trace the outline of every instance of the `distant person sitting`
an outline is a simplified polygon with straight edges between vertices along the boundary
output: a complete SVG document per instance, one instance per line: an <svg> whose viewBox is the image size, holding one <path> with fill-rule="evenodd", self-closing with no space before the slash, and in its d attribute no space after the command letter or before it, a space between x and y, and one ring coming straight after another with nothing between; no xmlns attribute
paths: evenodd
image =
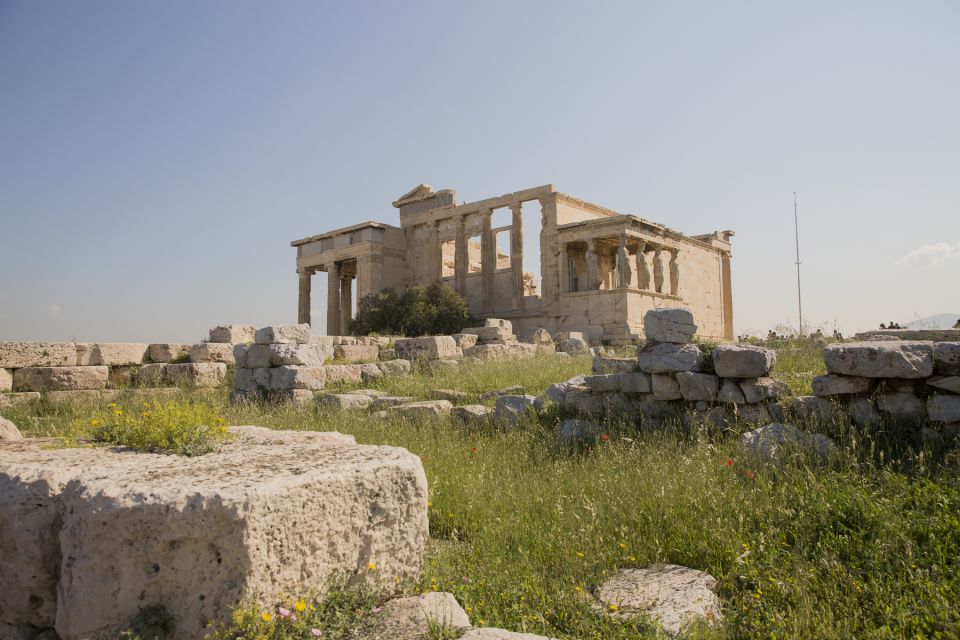
<svg viewBox="0 0 960 640"><path fill-rule="evenodd" d="M956 323L953 326L954 329L960 329L960 319L958 319Z"/></svg>
<svg viewBox="0 0 960 640"><path fill-rule="evenodd" d="M886 330L887 328L886 324L884 323L880 323L880 330Z"/></svg>

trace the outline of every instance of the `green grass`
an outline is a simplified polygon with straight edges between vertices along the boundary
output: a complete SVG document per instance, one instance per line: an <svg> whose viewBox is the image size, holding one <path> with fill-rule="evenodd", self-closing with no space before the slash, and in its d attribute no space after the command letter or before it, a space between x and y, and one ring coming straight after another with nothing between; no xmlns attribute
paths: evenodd
<svg viewBox="0 0 960 640"><path fill-rule="evenodd" d="M559 638L631 639L658 637L647 620L617 621L594 609L592 591L617 569L669 562L705 570L717 578L725 616L723 624L704 636L722 638L957 638L960 621L960 458L953 445L922 449L899 432L861 433L844 423L811 425L836 438L842 453L830 467L814 469L797 460L774 469L740 457L735 445L738 432L675 425L655 432L638 432L634 425L608 423L609 439L586 451L558 448L550 437L557 415L540 422L531 420L514 429L472 428L444 420L415 423L357 413L347 420L338 412L257 404L228 406L225 393L207 401L232 424L256 424L282 429L335 430L353 434L359 442L403 446L421 457L429 480L431 541L423 578L408 591L452 591L476 623ZM384 380L374 385L395 394L425 398L435 388L457 388L475 395L493 388L522 383L528 393L540 393L546 385L589 370L589 359L539 358L433 373L421 370L407 378ZM352 638L374 601L358 602L338 592L329 601L316 603L325 638ZM75 429L74 418L87 417L95 408L40 406L6 413L30 435L56 435L58 428ZM800 387L818 372L819 348L799 344L780 353L776 375ZM294 638L258 624L259 609L245 609L220 638Z"/></svg>

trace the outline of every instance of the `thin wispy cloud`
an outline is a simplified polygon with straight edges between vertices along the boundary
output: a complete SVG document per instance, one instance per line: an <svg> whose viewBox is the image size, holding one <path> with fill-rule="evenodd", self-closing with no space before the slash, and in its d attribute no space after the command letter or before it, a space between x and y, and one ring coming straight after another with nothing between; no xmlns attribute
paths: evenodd
<svg viewBox="0 0 960 640"><path fill-rule="evenodd" d="M60 314L61 310L61 306L57 304L53 304L47 307L48 314L51 318L55 318Z"/></svg>
<svg viewBox="0 0 960 640"><path fill-rule="evenodd" d="M960 258L960 243L953 246L945 242L938 242L940 243L927 244L911 251L897 261L895 265L903 267L923 267L932 265L947 260Z"/></svg>

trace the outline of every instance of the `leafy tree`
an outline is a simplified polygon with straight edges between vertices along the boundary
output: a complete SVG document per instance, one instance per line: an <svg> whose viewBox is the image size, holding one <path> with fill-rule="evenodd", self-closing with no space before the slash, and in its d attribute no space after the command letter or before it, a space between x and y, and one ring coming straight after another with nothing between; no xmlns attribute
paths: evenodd
<svg viewBox="0 0 960 640"><path fill-rule="evenodd" d="M415 336L430 335L447 335L461 331L470 321L467 303L459 294L440 282L436 282L426 287L415 285L398 295L393 289L386 289L367 295L359 301L357 315L350 323L350 332L354 335L366 335L370 334Z"/></svg>

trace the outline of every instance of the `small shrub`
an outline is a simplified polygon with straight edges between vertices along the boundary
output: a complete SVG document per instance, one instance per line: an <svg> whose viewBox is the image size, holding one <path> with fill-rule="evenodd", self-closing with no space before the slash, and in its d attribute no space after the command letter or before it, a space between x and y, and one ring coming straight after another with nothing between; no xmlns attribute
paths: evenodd
<svg viewBox="0 0 960 640"><path fill-rule="evenodd" d="M701 371L705 373L715 373L714 356L714 352L719 343L716 342L697 338L693 341L700 349L703 354L703 360L701 364Z"/></svg>
<svg viewBox="0 0 960 640"><path fill-rule="evenodd" d="M183 353L173 358L168 362L171 364L175 364L190 363L190 353Z"/></svg>
<svg viewBox="0 0 960 640"><path fill-rule="evenodd" d="M144 607L130 623L129 629L120 633L121 640L166 640L174 637L175 623L173 617L163 605L156 604Z"/></svg>
<svg viewBox="0 0 960 640"><path fill-rule="evenodd" d="M357 315L350 323L350 332L354 335L402 335L412 337L427 335L447 335L459 332L470 323L469 312L466 301L449 287L438 281L426 287L415 285L399 295L391 288L366 296L359 301Z"/></svg>
<svg viewBox="0 0 960 640"><path fill-rule="evenodd" d="M163 452L191 456L202 455L216 450L229 436L224 421L209 404L170 401L163 403L157 402L143 403L142 410L124 409L113 403L90 418L88 424L93 429L92 438L95 442L114 444L146 452Z"/></svg>

